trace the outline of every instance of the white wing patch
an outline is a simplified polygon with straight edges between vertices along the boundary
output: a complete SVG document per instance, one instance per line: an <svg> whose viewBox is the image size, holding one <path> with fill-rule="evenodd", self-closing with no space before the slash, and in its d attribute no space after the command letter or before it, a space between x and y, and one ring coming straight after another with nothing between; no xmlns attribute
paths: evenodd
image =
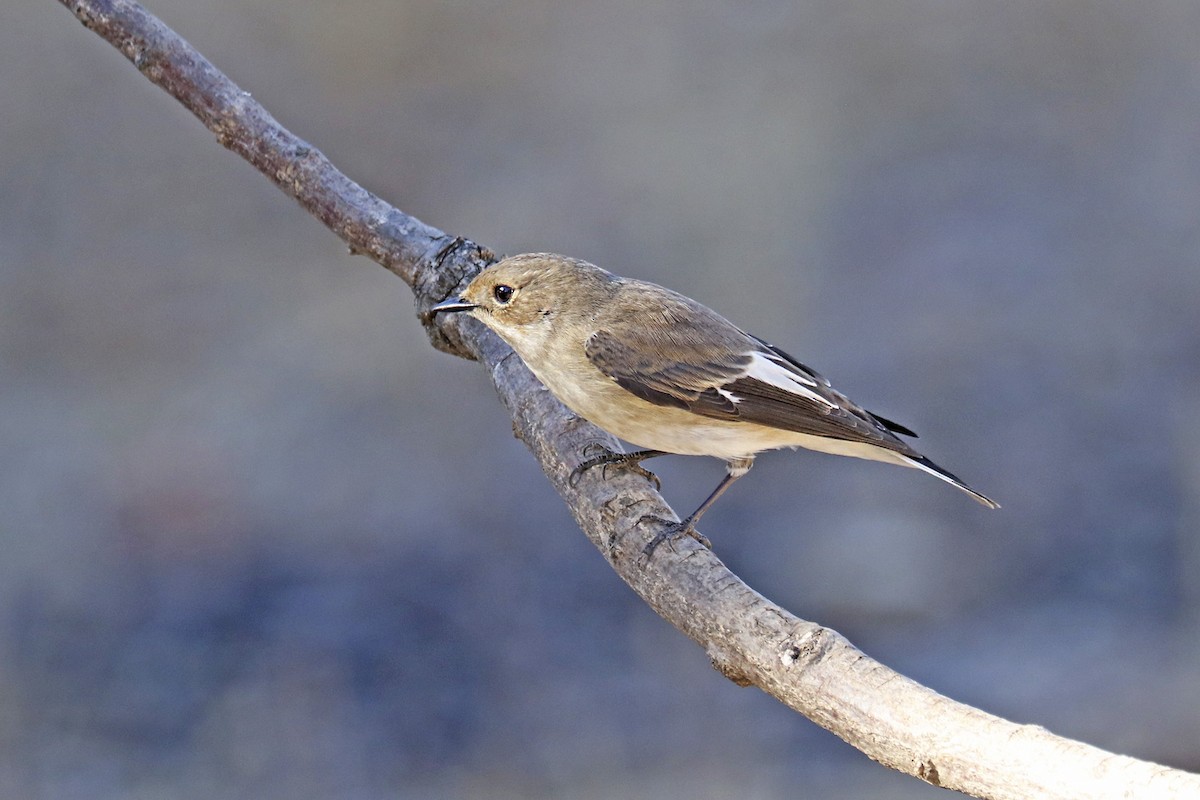
<svg viewBox="0 0 1200 800"><path fill-rule="evenodd" d="M818 386L815 381L791 368L782 360L771 354L757 351L751 354L751 362L746 372L746 376L774 386L787 392L799 395L832 409L837 407L836 403L809 388Z"/></svg>

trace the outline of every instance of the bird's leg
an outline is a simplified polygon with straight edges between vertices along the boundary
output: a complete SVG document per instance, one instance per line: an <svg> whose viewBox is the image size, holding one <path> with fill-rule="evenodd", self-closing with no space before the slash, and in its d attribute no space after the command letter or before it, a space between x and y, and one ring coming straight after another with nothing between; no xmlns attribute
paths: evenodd
<svg viewBox="0 0 1200 800"><path fill-rule="evenodd" d="M640 462L646 459L666 454L664 451L652 450L643 450L627 453L617 453L597 443L592 445L602 451L599 455L588 459L577 466L572 472L569 478L569 484L575 487L584 472L596 466L601 466L605 468L604 477L607 478L607 467L614 465L618 465L629 469L647 479L655 485L656 490L661 489L661 482L655 474L641 466Z"/></svg>
<svg viewBox="0 0 1200 800"><path fill-rule="evenodd" d="M656 521L664 525L664 529L657 534L643 549L645 555L649 558L662 542L684 536L690 536L706 548L711 549L711 541L695 530L695 526L699 519L734 482L748 472L753 463L753 457L729 460L727 473L710 495L700 505L694 512L681 522L675 522L652 515L645 515L639 520L639 524L646 521Z"/></svg>

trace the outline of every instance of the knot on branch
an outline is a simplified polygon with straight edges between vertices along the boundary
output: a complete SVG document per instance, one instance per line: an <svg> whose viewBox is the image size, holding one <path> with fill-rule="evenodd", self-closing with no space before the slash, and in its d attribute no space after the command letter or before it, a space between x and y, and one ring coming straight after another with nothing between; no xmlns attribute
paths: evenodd
<svg viewBox="0 0 1200 800"><path fill-rule="evenodd" d="M493 252L463 237L444 236L436 240L415 269L412 283L419 317L433 346L437 349L470 360L475 360L475 356L458 334L457 327L461 321L451 315L442 315L437 319L429 312L432 306L455 295L483 269L499 260Z"/></svg>
<svg viewBox="0 0 1200 800"><path fill-rule="evenodd" d="M817 625L813 625L802 635L791 637L784 643L780 650L780 661L786 667L809 666L821 660L829 651L833 643L830 630Z"/></svg>

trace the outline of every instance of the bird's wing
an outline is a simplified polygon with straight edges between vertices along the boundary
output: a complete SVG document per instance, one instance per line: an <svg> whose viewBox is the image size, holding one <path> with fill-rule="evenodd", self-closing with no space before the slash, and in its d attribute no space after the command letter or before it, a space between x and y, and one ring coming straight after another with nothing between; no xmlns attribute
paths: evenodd
<svg viewBox="0 0 1200 800"><path fill-rule="evenodd" d="M591 363L629 392L655 405L677 407L709 418L749 422L811 435L870 444L908 455L917 453L892 433L911 434L908 429L865 411L836 390L820 375L766 342L748 335L705 307L676 295L654 307L655 318L642 325L627 316L619 326L603 326L585 340L585 353Z"/></svg>
<svg viewBox="0 0 1200 800"><path fill-rule="evenodd" d="M826 397L859 418L866 417L868 422L872 422L893 434L898 434L917 439L919 435L905 426L860 407L832 387L829 381L818 373L797 360L784 351L757 337L750 335L749 337L771 358L799 376L805 377L819 389L823 387L826 391Z"/></svg>

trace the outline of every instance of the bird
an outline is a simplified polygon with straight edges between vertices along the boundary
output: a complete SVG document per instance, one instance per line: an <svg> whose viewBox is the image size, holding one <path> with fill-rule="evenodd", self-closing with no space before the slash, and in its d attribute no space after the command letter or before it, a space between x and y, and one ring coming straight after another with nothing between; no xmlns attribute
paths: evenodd
<svg viewBox="0 0 1200 800"><path fill-rule="evenodd" d="M920 453L901 437L917 437L909 428L863 408L833 387L825 377L767 341L746 332L701 303L657 284L619 276L586 261L550 253L528 253L505 258L478 273L458 296L431 307L431 314L464 313L482 322L510 346L542 384L571 411L618 438L643 449L627 453L608 451L580 463L572 477L600 465L624 465L658 482L657 478L640 466L643 460L667 454L717 457L726 462L726 474L708 497L684 520L677 522L646 515L665 526L643 549L649 556L661 542L686 534L709 547L711 543L695 530L700 518L731 485L750 470L758 453L781 448L799 448L916 468L954 486L989 509L1000 505Z"/></svg>

